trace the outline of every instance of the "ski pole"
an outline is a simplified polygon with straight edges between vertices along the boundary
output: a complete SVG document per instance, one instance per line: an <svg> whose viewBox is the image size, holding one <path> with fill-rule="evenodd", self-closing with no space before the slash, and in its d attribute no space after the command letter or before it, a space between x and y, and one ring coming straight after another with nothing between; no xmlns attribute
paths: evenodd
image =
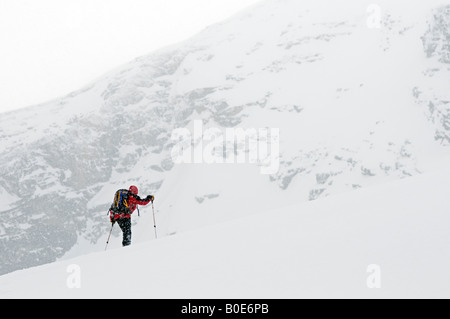
<svg viewBox="0 0 450 319"><path fill-rule="evenodd" d="M112 226L107 240L105 250L106 252L109 243L113 228L114 224L113 222L112 225Z"/></svg>
<svg viewBox="0 0 450 319"><path fill-rule="evenodd" d="M155 235L155 239L157 239L157 231L156 229L157 225L156 227L155 215L154 208L153 199L152 201L152 205L153 217L154 225Z"/></svg>

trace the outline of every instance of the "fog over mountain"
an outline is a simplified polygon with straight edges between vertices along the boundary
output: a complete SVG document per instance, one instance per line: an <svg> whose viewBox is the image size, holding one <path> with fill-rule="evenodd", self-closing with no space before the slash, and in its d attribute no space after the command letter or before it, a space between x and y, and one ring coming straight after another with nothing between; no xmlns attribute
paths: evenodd
<svg viewBox="0 0 450 319"><path fill-rule="evenodd" d="M110 227L106 214L117 189L137 185L141 195L154 194L159 236L163 237L274 209L349 192L427 173L450 158L450 5L444 2L378 1L377 6L365 1L325 1L265 0L221 23L211 26L189 40L140 57L61 99L11 112L0 114L0 216L0 274L102 250ZM178 128L192 132L192 152L202 143L205 151L209 142L203 135L195 137L196 123L202 125L202 133L212 128L225 136L228 129L280 130L276 146L268 135L268 153L279 149L276 170L264 175L259 166L248 158L242 163L175 163L172 154L178 140L173 136ZM153 240L151 208L141 208L141 217L133 216L133 243ZM120 231L117 226L113 233L116 247L120 246Z"/></svg>

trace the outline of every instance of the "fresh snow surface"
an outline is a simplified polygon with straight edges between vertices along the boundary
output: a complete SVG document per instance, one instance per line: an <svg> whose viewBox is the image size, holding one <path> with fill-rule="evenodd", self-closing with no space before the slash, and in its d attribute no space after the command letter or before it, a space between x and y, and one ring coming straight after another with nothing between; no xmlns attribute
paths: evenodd
<svg viewBox="0 0 450 319"><path fill-rule="evenodd" d="M139 57L67 96L0 116L0 276L0 297L288 297L448 297L448 211L450 144L450 6L447 1L365 0L265 0L185 41ZM174 164L172 156L175 129L193 131L199 121L208 130L280 128L279 171L264 176L256 164ZM141 207L141 216L133 215L133 246L122 250L120 229L115 226L107 253L103 252L110 225L106 214L116 189L138 185L141 195L154 194L158 237L155 241L151 206ZM201 134L191 140L193 145L211 146ZM81 289L69 289L66 284L75 282L79 269Z"/></svg>
<svg viewBox="0 0 450 319"><path fill-rule="evenodd" d="M111 297L132 298L370 298L450 298L450 253L448 249L450 244L448 196L450 192L450 170L446 169L418 176L297 205L284 207L197 229L122 248L117 248L12 273L0 277L0 298L107 298ZM146 220L144 229L153 235L153 224Z"/></svg>

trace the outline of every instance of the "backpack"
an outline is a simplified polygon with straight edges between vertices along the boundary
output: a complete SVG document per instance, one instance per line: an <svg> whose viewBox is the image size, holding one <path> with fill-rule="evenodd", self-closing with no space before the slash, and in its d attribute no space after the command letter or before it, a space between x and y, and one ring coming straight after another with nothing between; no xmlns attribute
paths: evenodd
<svg viewBox="0 0 450 319"><path fill-rule="evenodd" d="M128 190L124 189L119 189L121 190L116 191L114 198L113 204L111 206L110 211L116 214L126 213L128 209Z"/></svg>

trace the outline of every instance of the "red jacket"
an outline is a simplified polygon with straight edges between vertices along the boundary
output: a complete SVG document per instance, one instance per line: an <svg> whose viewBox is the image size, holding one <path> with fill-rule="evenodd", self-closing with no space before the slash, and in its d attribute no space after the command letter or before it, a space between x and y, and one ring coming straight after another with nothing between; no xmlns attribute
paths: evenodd
<svg viewBox="0 0 450 319"><path fill-rule="evenodd" d="M128 192L127 204L128 204L126 211L126 212L122 213L118 213L114 214L110 209L110 218L116 220L120 218L131 218L131 214L136 210L138 204L139 205L146 205L151 201L151 197L149 196L145 199L141 199L139 196L134 194L130 192Z"/></svg>

